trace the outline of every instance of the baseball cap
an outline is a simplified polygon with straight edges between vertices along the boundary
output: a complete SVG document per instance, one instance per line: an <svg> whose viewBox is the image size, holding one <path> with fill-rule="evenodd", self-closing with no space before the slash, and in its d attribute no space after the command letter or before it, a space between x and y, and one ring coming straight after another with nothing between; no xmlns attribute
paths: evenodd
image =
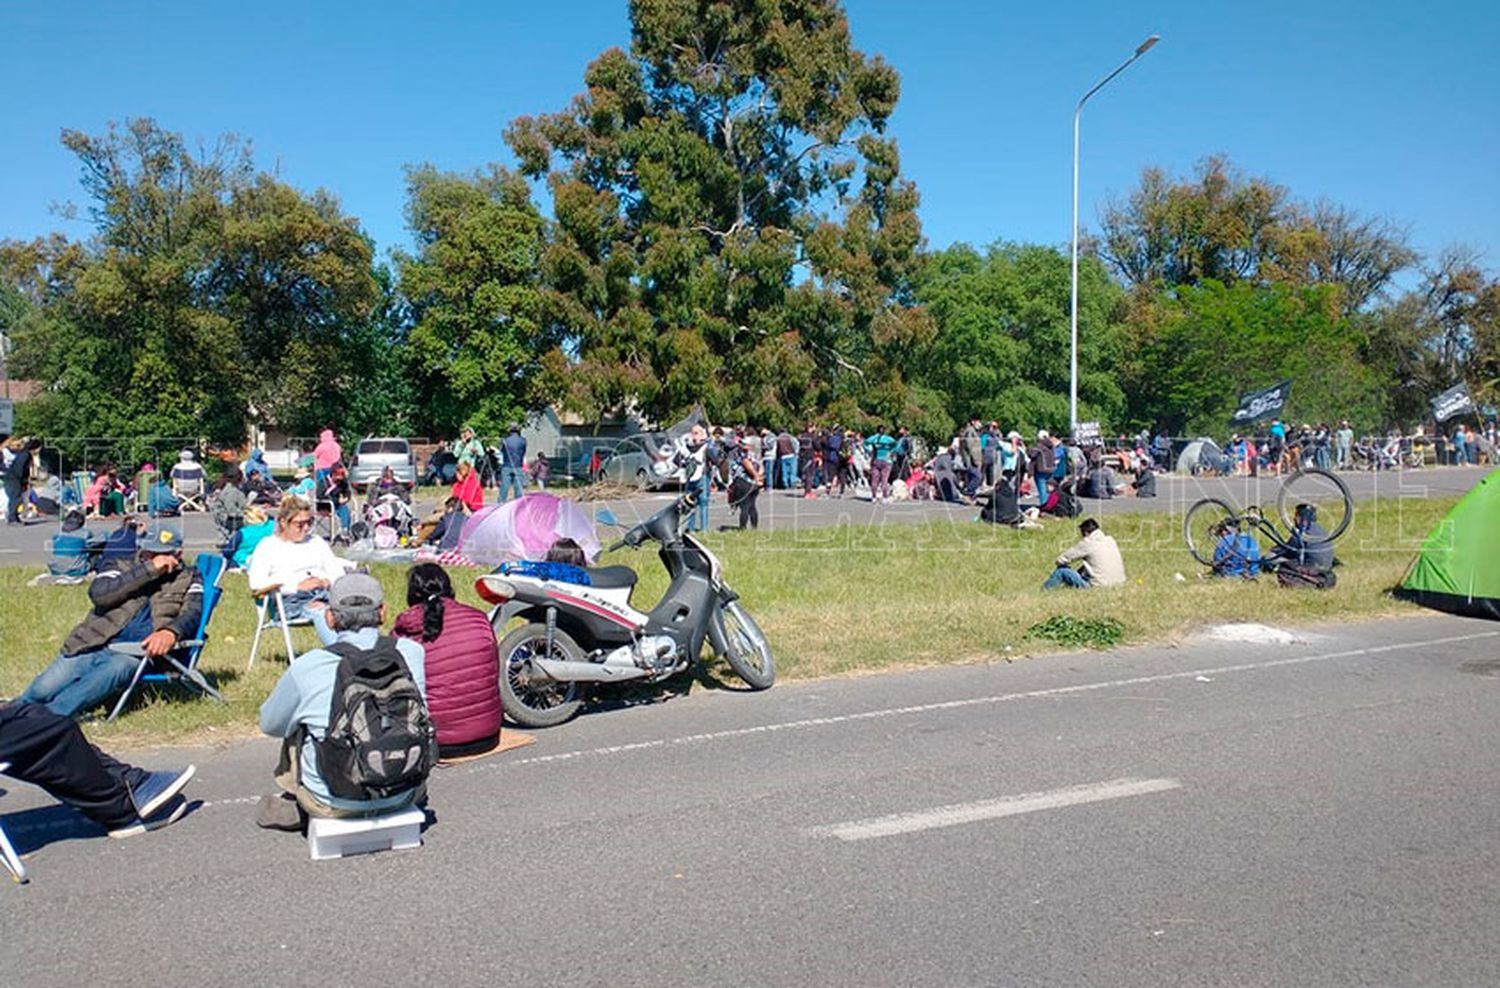
<svg viewBox="0 0 1500 988"><path fill-rule="evenodd" d="M329 590L329 605L336 609L379 606L383 603L383 591L379 581L368 573L348 573L334 581Z"/></svg>
<svg viewBox="0 0 1500 988"><path fill-rule="evenodd" d="M177 552L183 550L183 538L181 530L176 526L160 520L152 520L138 543L139 550L146 553L161 554Z"/></svg>

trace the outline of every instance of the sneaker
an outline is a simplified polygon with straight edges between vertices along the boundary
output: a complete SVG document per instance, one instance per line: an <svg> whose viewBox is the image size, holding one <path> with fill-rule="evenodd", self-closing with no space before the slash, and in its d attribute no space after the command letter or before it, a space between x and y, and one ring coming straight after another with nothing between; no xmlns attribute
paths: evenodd
<svg viewBox="0 0 1500 988"><path fill-rule="evenodd" d="M149 819L164 805L182 790L195 774L196 768L190 764L187 768L179 773L168 771L148 772L144 781L130 791L139 817L143 820Z"/></svg>
<svg viewBox="0 0 1500 988"><path fill-rule="evenodd" d="M108 831L108 837L115 839L124 839L164 828L178 821L184 814L188 805L186 799L178 795L172 799L157 813L153 816L141 818L135 822L124 827Z"/></svg>

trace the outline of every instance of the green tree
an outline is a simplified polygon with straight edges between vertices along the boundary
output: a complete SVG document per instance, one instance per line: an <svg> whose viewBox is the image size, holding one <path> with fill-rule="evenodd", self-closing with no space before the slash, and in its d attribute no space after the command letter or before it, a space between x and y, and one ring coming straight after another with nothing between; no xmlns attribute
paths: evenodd
<svg viewBox="0 0 1500 988"><path fill-rule="evenodd" d="M1367 363L1387 374L1391 383L1393 422L1406 425L1428 418L1430 398L1456 383L1466 381L1477 399L1493 402L1500 397L1500 289L1500 282L1486 274L1475 252L1463 247L1447 247L1425 268L1420 283L1398 299L1371 312L1359 321Z"/></svg>
<svg viewBox="0 0 1500 988"><path fill-rule="evenodd" d="M1180 289L1174 299L1158 302L1156 330L1133 364L1128 388L1134 421L1161 426L1176 434L1222 434L1240 394L1286 377L1294 380L1287 417L1311 421L1335 421L1342 417L1373 425L1388 415L1386 378L1366 363L1357 335L1339 309L1340 293L1335 286L1258 286L1243 282L1226 285L1210 280Z"/></svg>
<svg viewBox="0 0 1500 988"><path fill-rule="evenodd" d="M1176 180L1157 168L1148 168L1124 202L1111 202L1102 210L1099 252L1128 286L1150 293L1214 279L1224 285L1244 280L1255 284L1336 285L1342 293L1339 306L1345 315L1361 310L1380 299L1397 274L1415 264L1418 256L1407 246L1407 231L1385 220L1362 216L1349 208L1322 201L1310 206L1294 200L1287 189L1263 177L1246 177L1221 155L1201 161L1191 180Z"/></svg>
<svg viewBox="0 0 1500 988"><path fill-rule="evenodd" d="M945 395L947 416L956 424L975 414L1028 431L1042 427L1064 435L1069 425L1069 354L1070 258L1054 248L1032 245L996 244L982 254L963 244L930 255L916 293L937 324L937 335L918 362L923 383ZM1126 401L1115 371L1123 357L1123 293L1096 258L1086 257L1080 260L1080 418L1122 426Z"/></svg>
<svg viewBox="0 0 1500 988"><path fill-rule="evenodd" d="M896 145L883 133L900 91L893 68L853 48L845 13L834 0L633 0L631 50L607 50L585 72L586 89L565 112L514 121L505 135L526 176L549 182L557 228L541 261L557 324L564 329L571 403L595 411L636 404L664 419L702 401L713 417L790 424L800 412L827 409L847 421L921 418L934 412L934 396L911 388L904 369L933 335L931 320L911 302L921 240L916 187L901 177Z"/></svg>
<svg viewBox="0 0 1500 988"><path fill-rule="evenodd" d="M563 340L540 280L545 227L524 179L500 169L471 176L445 174L426 166L408 172L408 221L417 244L416 255L397 253L400 288L410 306L412 323L406 349L420 383L422 424L436 434L454 435L467 422L483 432L503 432L507 423L550 397L542 359L559 348Z"/></svg>
<svg viewBox="0 0 1500 988"><path fill-rule="evenodd" d="M368 324L376 292L368 241L327 193L304 194L254 170L248 147L231 136L197 152L149 119L137 119L96 136L64 130L62 141L79 159L95 234L85 242L60 237L0 245L0 264L37 308L16 327L14 372L47 381L49 391L28 411L49 435L195 437L233 444L243 438L246 420L257 415L295 432L340 419L365 370L354 344Z"/></svg>

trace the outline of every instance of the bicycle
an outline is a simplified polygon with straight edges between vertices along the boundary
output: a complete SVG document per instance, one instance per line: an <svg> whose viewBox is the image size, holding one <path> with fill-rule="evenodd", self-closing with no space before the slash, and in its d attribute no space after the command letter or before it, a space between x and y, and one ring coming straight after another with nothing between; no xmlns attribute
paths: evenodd
<svg viewBox="0 0 1500 988"><path fill-rule="evenodd" d="M1278 549L1289 554L1299 551L1290 541L1297 530L1296 516L1299 506L1310 505L1325 527L1325 535L1315 539L1301 536L1302 548L1334 542L1347 530L1353 519L1354 509L1352 496L1341 478L1327 470L1310 468L1297 471L1283 481L1276 502L1277 515L1288 534L1284 536L1273 521L1267 519L1258 505L1251 505L1241 512L1220 498L1202 498L1190 507L1184 519L1184 539L1193 558L1205 566L1223 565L1224 559L1214 557L1224 543L1225 532L1260 534ZM1229 552L1237 542L1231 538Z"/></svg>

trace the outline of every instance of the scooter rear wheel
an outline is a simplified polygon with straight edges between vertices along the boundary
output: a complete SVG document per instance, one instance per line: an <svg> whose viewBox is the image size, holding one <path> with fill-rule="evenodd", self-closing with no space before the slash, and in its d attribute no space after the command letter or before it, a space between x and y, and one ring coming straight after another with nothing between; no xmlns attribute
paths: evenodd
<svg viewBox="0 0 1500 988"><path fill-rule="evenodd" d="M503 711L509 719L524 727L538 728L555 726L575 717L583 702L583 683L556 681L532 667L531 657L546 655L547 625L540 623L529 623L512 630L499 643L500 671L499 685ZM554 632L550 659L577 662L585 659L575 641L558 629Z"/></svg>

